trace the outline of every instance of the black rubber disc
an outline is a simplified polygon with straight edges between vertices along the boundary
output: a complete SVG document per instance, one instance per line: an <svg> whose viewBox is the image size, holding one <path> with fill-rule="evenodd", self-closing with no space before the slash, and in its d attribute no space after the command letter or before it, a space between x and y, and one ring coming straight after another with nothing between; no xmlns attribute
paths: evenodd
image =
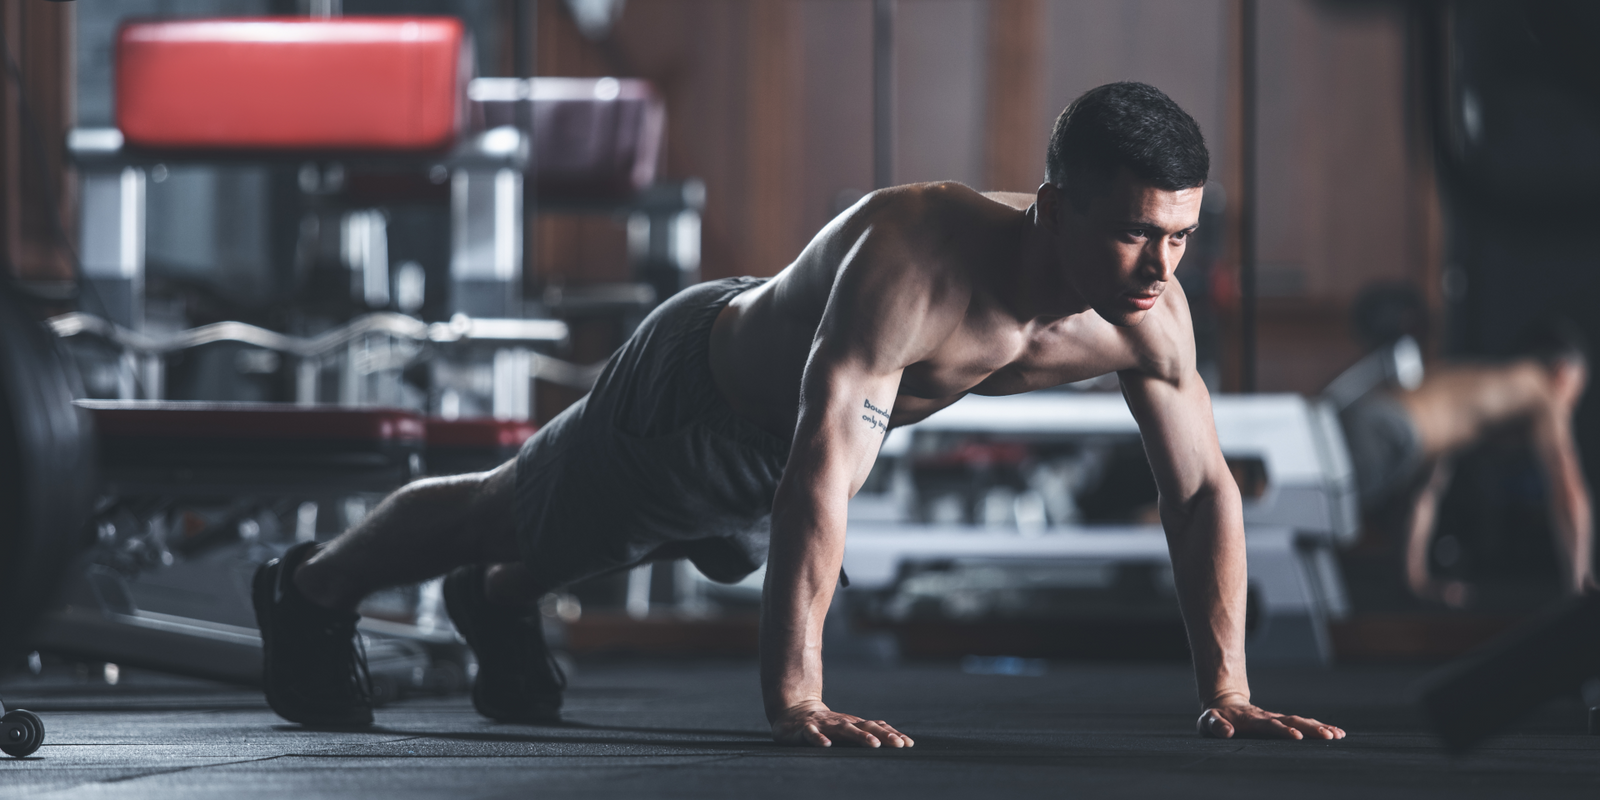
<svg viewBox="0 0 1600 800"><path fill-rule="evenodd" d="M0 719L0 751L17 758L25 757L37 751L44 741L45 732L42 720L35 713L22 709L18 709L7 713Z"/></svg>

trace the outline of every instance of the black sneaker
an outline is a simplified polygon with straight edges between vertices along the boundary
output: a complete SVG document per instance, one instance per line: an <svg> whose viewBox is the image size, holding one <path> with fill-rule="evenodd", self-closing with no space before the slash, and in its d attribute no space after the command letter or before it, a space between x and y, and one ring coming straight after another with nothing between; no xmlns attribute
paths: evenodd
<svg viewBox="0 0 1600 800"><path fill-rule="evenodd" d="M443 595L448 616L476 655L479 668L471 688L474 708L483 716L502 722L539 724L558 722L566 678L546 644L538 618L529 619L508 608L489 604L484 591L485 567L479 565L459 568L448 575L443 583Z"/></svg>
<svg viewBox="0 0 1600 800"><path fill-rule="evenodd" d="M283 556L259 566L253 580L253 602L263 644L263 685L269 706L287 721L318 727L364 727L372 724L371 684L364 653L356 633L358 614L327 609L310 601L294 586L291 577L295 569L318 548L315 543L307 542L292 546Z"/></svg>

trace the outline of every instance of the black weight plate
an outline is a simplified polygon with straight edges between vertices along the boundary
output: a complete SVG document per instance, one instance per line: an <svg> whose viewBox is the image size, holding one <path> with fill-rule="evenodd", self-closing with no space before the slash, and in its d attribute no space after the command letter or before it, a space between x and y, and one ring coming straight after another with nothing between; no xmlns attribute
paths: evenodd
<svg viewBox="0 0 1600 800"><path fill-rule="evenodd" d="M27 311L6 281L0 279L0 667L12 665L28 648L28 638L39 617L53 599L68 562L87 544L85 526L95 484L93 437L88 414L72 405L76 383L57 340Z"/></svg>
<svg viewBox="0 0 1600 800"><path fill-rule="evenodd" d="M0 720L0 728L21 731L21 737L14 740L9 737L0 740L0 751L14 757L23 758L37 751L44 741L45 732L42 720L34 713L26 710L18 709L4 715Z"/></svg>

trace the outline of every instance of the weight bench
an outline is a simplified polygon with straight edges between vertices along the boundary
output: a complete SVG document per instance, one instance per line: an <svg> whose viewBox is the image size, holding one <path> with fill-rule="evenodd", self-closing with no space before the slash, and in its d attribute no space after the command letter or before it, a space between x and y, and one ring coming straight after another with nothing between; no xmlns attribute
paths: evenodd
<svg viewBox="0 0 1600 800"><path fill-rule="evenodd" d="M423 474L426 427L421 415L398 409L254 404L139 401L77 401L98 429L102 490L90 521L100 543L78 566L57 610L46 618L36 645L41 648L91 659L138 665L246 684L260 679L261 654L248 587L256 565L292 544L351 521L317 526L319 507L333 513L358 501L363 514L372 495L385 493ZM465 685L465 652L448 628L424 621L419 607L416 623L371 619L361 621L372 675L385 700L408 687L449 691Z"/></svg>
<svg viewBox="0 0 1600 800"><path fill-rule="evenodd" d="M484 418L456 419L450 420L434 417L427 419L425 460L429 473L435 475L452 475L491 470L516 456L524 442L537 431L537 427L527 421Z"/></svg>
<svg viewBox="0 0 1600 800"><path fill-rule="evenodd" d="M404 410L263 404L144 401L78 401L93 417L98 434L101 468L111 494L122 496L152 494L175 496L340 494L389 491L422 474L426 425L420 416Z"/></svg>

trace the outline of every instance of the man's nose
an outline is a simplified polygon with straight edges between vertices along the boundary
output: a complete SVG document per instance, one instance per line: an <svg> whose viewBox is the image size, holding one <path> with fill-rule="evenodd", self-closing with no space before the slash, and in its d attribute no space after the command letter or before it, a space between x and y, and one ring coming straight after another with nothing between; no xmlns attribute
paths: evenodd
<svg viewBox="0 0 1600 800"><path fill-rule="evenodd" d="M1164 282L1171 280L1181 257L1181 249L1169 245L1163 238L1150 243L1145 249L1142 260L1143 271L1150 280Z"/></svg>

